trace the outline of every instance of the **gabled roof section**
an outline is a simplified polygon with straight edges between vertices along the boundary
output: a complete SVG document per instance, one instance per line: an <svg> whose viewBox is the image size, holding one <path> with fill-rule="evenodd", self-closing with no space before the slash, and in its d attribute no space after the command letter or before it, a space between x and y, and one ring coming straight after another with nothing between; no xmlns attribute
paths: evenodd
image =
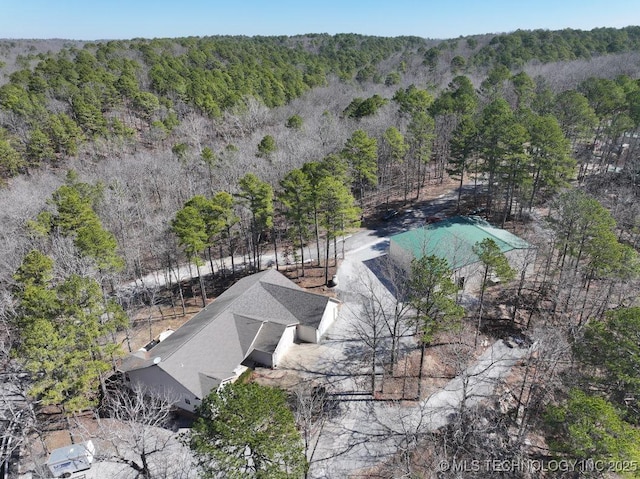
<svg viewBox="0 0 640 479"><path fill-rule="evenodd" d="M415 258L420 258L426 255L433 255L446 259L450 267L455 270L480 260L473 250L473 246L487 238L492 238L503 253L516 249L527 249L532 247L529 243L505 230L495 227L478 217L455 216L429 225L392 236L390 239L404 249L409 250Z"/></svg>
<svg viewBox="0 0 640 479"><path fill-rule="evenodd" d="M274 353L286 327L285 325L274 323L265 323L263 327L255 339L252 350L258 350L267 353Z"/></svg>
<svg viewBox="0 0 640 479"><path fill-rule="evenodd" d="M219 386L222 381L220 379L211 377L206 375L207 374L199 373L199 379L200 383L199 384L201 391L210 391Z"/></svg>
<svg viewBox="0 0 640 479"><path fill-rule="evenodd" d="M256 318L252 318L234 313L235 326L238 333L238 338L241 349L245 355L249 352L255 339L263 325L263 321Z"/></svg>
<svg viewBox="0 0 640 479"><path fill-rule="evenodd" d="M302 324L319 325L329 298L305 291L275 270L268 270L241 279L166 339L144 354L131 355L123 361L120 369L126 372L152 367L159 367L199 398L206 396L213 387L234 376L234 371L254 349L269 353L273 353L286 327Z"/></svg>
<svg viewBox="0 0 640 479"><path fill-rule="evenodd" d="M329 298L300 289L294 289L275 284L265 283L264 288L275 298L277 302L283 305L287 310L300 324L314 326L318 326L326 308Z"/></svg>

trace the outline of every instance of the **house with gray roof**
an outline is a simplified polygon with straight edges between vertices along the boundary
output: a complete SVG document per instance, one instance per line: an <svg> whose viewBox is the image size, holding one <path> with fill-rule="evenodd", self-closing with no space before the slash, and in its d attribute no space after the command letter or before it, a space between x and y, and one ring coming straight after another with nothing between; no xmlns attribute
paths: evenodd
<svg viewBox="0 0 640 479"><path fill-rule="evenodd" d="M512 268L519 272L528 274L532 271L535 254L535 248L524 240L506 230L498 228L476 216L456 216L415 229L391 236L389 246L389 255L393 261L409 273L412 259L433 255L446 260L454 275L454 279L461 289L470 292L478 290L482 281L483 271L478 257L473 250L474 246L487 238L492 239L508 260Z"/></svg>
<svg viewBox="0 0 640 479"><path fill-rule="evenodd" d="M339 302L332 298L306 291L275 270L267 270L241 279L172 334L148 350L143 349L128 356L122 363L120 369L132 386L141 386L160 393L170 395L177 407L191 412L211 390L234 380L249 367L260 365L275 368L294 341L317 342L336 318Z"/></svg>

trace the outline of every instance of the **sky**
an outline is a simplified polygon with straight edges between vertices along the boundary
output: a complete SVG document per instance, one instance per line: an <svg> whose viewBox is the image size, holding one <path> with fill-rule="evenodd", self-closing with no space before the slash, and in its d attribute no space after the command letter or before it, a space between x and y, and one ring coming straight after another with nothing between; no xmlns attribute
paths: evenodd
<svg viewBox="0 0 640 479"><path fill-rule="evenodd" d="M408 35L434 39L444 39L477 34L510 32L519 29L543 29L556 30L566 28L588 30L598 27L621 27L640 24L640 4L637 0L370 0L80 0L0 0L0 38L23 39L50 39L97 40L224 35L268 36L313 33L354 33L390 37Z"/></svg>

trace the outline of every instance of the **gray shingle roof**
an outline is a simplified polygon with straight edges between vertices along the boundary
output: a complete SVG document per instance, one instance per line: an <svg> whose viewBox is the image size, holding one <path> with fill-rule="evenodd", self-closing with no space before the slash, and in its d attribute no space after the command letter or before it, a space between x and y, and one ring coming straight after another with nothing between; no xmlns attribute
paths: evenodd
<svg viewBox="0 0 640 479"><path fill-rule="evenodd" d="M238 332L238 338L241 349L245 355L248 354L255 339L263 325L263 321L257 318L253 318L237 314L234 314L235 326Z"/></svg>
<svg viewBox="0 0 640 479"><path fill-rule="evenodd" d="M125 372L150 367L159 367L199 398L203 398L222 381L235 375L234 371L254 349L272 353L286 327L301 324L318 326L330 298L307 292L275 270L268 270L241 279L166 339L143 355L131 355L123 361L120 369ZM158 364L153 362L159 358Z"/></svg>
<svg viewBox="0 0 640 479"><path fill-rule="evenodd" d="M279 341L286 327L285 325L268 322L264 324L256 338L252 349L269 353L275 351Z"/></svg>
<svg viewBox="0 0 640 479"><path fill-rule="evenodd" d="M292 289L287 287L274 284L267 283L263 285L266 291L270 294L281 304L287 309L300 324L317 327L326 308L327 298L323 296L300 289Z"/></svg>

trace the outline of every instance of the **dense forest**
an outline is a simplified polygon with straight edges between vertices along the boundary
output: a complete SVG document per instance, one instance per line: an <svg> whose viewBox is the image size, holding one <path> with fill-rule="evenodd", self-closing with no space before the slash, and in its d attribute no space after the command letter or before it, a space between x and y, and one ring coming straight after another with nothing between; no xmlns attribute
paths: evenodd
<svg viewBox="0 0 640 479"><path fill-rule="evenodd" d="M480 211L497 226L513 228L538 248L535 278L515 278L491 299L511 306L513 323L539 342L538 355L530 357L519 386L518 407L502 417L493 409L462 411L454 427L464 428L464 436L448 431L427 439L435 457L534 457L528 435L543 436L553 457L639 461L638 368L640 317L637 301L640 235L640 203L637 199L640 167L640 28L518 32L437 41L413 37L383 38L351 34L280 37L213 37L95 42L0 40L0 362L17 395L28 398L23 431L5 430L2 454L11 455L5 438L14 437L13 447L38 428L38 410L55 405L67 415L96 408L106 391L105 382L123 349L114 338L132 327L131 319L143 308L160 300L159 286L144 284L145 275L154 271L168 279L173 309L184 315L189 295L204 306L228 278L267 267L262 257L267 249L304 276L306 267L328 267L338 262L337 238L364 223L375 223L387 210L422 200L431 188L449 183L459 190L456 212ZM403 462L404 474L425 474L428 466L414 457ZM189 285L173 285L180 267L191 272ZM200 275L200 266L209 263L216 276ZM462 195L464 185L473 187L473 194Z"/></svg>

